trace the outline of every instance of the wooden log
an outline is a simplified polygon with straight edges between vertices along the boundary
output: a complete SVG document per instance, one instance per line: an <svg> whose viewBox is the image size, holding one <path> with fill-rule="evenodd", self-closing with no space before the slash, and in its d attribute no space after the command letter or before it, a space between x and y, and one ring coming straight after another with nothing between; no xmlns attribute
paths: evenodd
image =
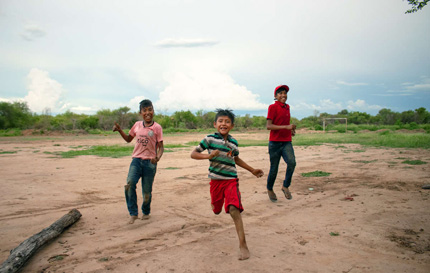
<svg viewBox="0 0 430 273"><path fill-rule="evenodd" d="M10 255L6 261L1 265L0 269L0 273L9 273L16 272L24 266L24 265L36 251L48 242L57 237L62 233L64 229L75 223L81 217L81 213L76 209L72 209L72 210L52 224L52 225L22 242L19 246L14 249L10 250Z"/></svg>

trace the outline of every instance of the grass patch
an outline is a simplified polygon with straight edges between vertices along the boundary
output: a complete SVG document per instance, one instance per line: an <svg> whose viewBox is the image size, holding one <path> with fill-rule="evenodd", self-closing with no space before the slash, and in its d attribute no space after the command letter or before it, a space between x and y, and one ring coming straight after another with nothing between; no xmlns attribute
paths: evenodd
<svg viewBox="0 0 430 273"><path fill-rule="evenodd" d="M296 146L322 145L327 143L338 144L359 144L365 146L381 147L400 148L419 148L430 149L430 134L422 133L398 133L394 132L387 134L364 133L348 134L335 133L331 134L298 134L293 139L293 145Z"/></svg>
<svg viewBox="0 0 430 273"><path fill-rule="evenodd" d="M168 167L164 169L169 170L176 170L181 168L175 167Z"/></svg>
<svg viewBox="0 0 430 273"><path fill-rule="evenodd" d="M0 154L15 154L18 152L16 151L0 151Z"/></svg>
<svg viewBox="0 0 430 273"><path fill-rule="evenodd" d="M6 130L0 130L0 137L5 137L16 136L20 136L22 135L22 131L19 129L8 129Z"/></svg>
<svg viewBox="0 0 430 273"><path fill-rule="evenodd" d="M328 172L318 171L313 171L315 172L301 173L302 177L323 177L331 175L332 174Z"/></svg>
<svg viewBox="0 0 430 273"><path fill-rule="evenodd" d="M355 163L360 163L367 164L377 162L377 160L372 160L368 161L364 160L358 160L354 161L351 161Z"/></svg>
<svg viewBox="0 0 430 273"><path fill-rule="evenodd" d="M77 156L86 155L93 155L102 157L106 157L117 158L127 156L131 156L132 152L133 152L134 146L124 146L116 145L110 146L102 145L100 146L92 146L87 149L81 150L75 150L63 152L55 153L56 154L57 154L63 158L72 158Z"/></svg>
<svg viewBox="0 0 430 273"><path fill-rule="evenodd" d="M416 165L421 165L426 164L428 163L420 160L406 160L402 162L403 164Z"/></svg>

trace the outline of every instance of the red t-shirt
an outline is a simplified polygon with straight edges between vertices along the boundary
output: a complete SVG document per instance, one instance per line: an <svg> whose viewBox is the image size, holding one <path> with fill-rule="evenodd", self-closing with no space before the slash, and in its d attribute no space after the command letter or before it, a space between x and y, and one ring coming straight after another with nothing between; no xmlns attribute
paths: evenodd
<svg viewBox="0 0 430 273"><path fill-rule="evenodd" d="M276 100L275 103L269 106L268 110L267 119L272 120L272 124L277 125L290 125L290 108L288 104L284 104ZM270 134L269 141L292 141L292 137L291 130L282 129L280 130L270 130Z"/></svg>

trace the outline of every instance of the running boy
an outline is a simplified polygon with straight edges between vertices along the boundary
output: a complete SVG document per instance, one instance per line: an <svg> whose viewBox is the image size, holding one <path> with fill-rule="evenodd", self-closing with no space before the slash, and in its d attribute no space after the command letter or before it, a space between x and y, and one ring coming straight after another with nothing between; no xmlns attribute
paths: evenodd
<svg viewBox="0 0 430 273"><path fill-rule="evenodd" d="M138 211L136 189L136 185L141 177L143 199L142 210L143 213L142 220L149 219L150 207L152 196L152 188L156 171L157 163L162 156L164 151L162 127L153 120L154 112L153 106L151 100L141 100L139 113L142 117L144 121L137 121L130 130L127 136L116 122L112 131L118 131L125 141L129 144L137 135L137 140L132 154L132 158L125 187L125 193L126 201L130 217L129 224L133 224L138 217Z"/></svg>
<svg viewBox="0 0 430 273"><path fill-rule="evenodd" d="M278 172L278 168L281 156L287 164L285 179L283 182L282 190L286 198L290 200L293 198L289 189L296 164L293 146L292 145L292 137L295 133L296 125L290 123L290 107L286 102L289 89L288 85L281 85L275 88L274 97L275 95L275 103L269 106L267 118L267 129L270 130L269 145L270 165L270 169L267 181L267 189L269 198L272 202L276 202L277 200L276 194L274 193L273 188Z"/></svg>
<svg viewBox="0 0 430 273"><path fill-rule="evenodd" d="M234 121L235 115L229 110L217 109L214 126L217 130L216 133L206 136L194 150L191 154L191 158L199 160L209 159L210 163L209 172L211 201L212 209L215 214L219 214L222 209L223 203L225 203L225 212L230 214L234 222L239 240L239 245L240 251L239 260L244 260L250 258L250 253L246 244L245 235L242 219L240 214L243 210L239 188L236 166L237 165L249 171L257 177L263 176L263 171L259 169L255 169L251 167L239 158L238 142L229 134L230 130L234 128ZM203 150L208 150L208 154L203 154Z"/></svg>

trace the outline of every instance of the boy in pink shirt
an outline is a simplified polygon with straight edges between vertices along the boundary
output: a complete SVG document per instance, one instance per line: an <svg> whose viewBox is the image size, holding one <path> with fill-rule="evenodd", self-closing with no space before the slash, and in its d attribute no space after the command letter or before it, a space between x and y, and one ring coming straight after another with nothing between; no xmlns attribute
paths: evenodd
<svg viewBox="0 0 430 273"><path fill-rule="evenodd" d="M129 224L132 224L138 217L138 211L136 189L136 185L141 177L143 199L142 210L143 215L142 220L149 218L152 195L152 188L156 171L157 163L162 156L164 151L162 126L153 121L154 111L151 100L142 100L140 103L140 114L143 118L143 121L137 121L130 130L127 136L116 122L113 131L118 131L123 138L127 143L131 142L136 137L137 137L127 178L127 184L125 187L125 194L127 206L130 216Z"/></svg>

